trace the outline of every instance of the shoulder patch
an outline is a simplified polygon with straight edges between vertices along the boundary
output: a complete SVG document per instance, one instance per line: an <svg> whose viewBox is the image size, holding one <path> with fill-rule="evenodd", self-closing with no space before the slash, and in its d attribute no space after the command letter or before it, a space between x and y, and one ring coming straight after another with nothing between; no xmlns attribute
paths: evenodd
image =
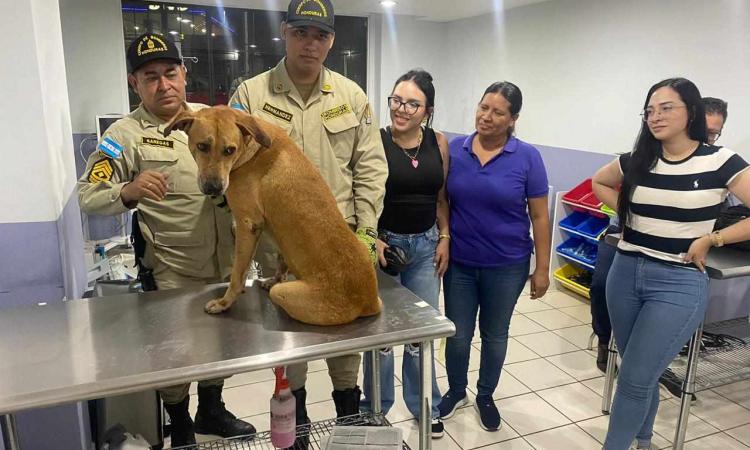
<svg viewBox="0 0 750 450"><path fill-rule="evenodd" d="M105 136L96 148L105 155L114 158L118 158L121 154L124 149L122 145L118 143L115 139L109 136Z"/></svg>
<svg viewBox="0 0 750 450"><path fill-rule="evenodd" d="M372 123L372 112L371 107L369 102L368 102L365 107L364 113L363 116L367 125L371 125Z"/></svg>
<svg viewBox="0 0 750 450"><path fill-rule="evenodd" d="M323 121L327 121L339 117L343 115L351 112L351 108L350 108L349 104L343 104L325 111L321 115Z"/></svg>
<svg viewBox="0 0 750 450"><path fill-rule="evenodd" d="M271 115L287 122L291 123L293 116L293 114L273 106L268 103L265 103L262 110Z"/></svg>
<svg viewBox="0 0 750 450"><path fill-rule="evenodd" d="M109 181L111 178L113 173L113 169L109 158L104 158L94 163L89 174L88 179L89 183L95 183L103 181Z"/></svg>
<svg viewBox="0 0 750 450"><path fill-rule="evenodd" d="M143 136L142 139L142 144L146 144L161 147L170 148L174 148L174 141L148 137Z"/></svg>

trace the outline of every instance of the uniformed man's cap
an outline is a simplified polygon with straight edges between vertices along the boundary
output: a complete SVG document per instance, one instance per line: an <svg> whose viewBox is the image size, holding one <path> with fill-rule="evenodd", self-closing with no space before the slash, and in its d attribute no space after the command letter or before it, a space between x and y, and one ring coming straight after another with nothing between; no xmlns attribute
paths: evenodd
<svg viewBox="0 0 750 450"><path fill-rule="evenodd" d="M293 0L289 3L286 22L290 26L294 27L313 26L332 33L334 32L334 11L332 3L328 0Z"/></svg>
<svg viewBox="0 0 750 450"><path fill-rule="evenodd" d="M173 41L163 35L155 33L146 33L136 38L131 44L127 53L128 72L133 73L141 66L146 63L154 60L163 59L181 63L182 59L179 51Z"/></svg>

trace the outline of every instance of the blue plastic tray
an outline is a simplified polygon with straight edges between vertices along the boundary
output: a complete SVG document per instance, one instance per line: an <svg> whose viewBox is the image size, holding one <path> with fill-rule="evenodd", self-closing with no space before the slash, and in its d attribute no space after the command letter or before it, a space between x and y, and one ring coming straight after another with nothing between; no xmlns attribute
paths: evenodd
<svg viewBox="0 0 750 450"><path fill-rule="evenodd" d="M576 231L587 236L595 239L608 227L609 223L609 218L602 218L590 216L584 221L577 226Z"/></svg>
<svg viewBox="0 0 750 450"><path fill-rule="evenodd" d="M560 221L559 226L564 229L574 231L592 216L582 212L574 212Z"/></svg>
<svg viewBox="0 0 750 450"><path fill-rule="evenodd" d="M596 264L597 246L580 237L572 237L561 244L557 247L557 251L577 261L593 266Z"/></svg>

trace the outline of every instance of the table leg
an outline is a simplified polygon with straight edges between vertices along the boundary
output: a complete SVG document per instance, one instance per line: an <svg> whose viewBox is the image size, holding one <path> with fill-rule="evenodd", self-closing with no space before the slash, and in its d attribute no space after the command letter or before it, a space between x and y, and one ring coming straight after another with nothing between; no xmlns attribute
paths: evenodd
<svg viewBox="0 0 750 450"><path fill-rule="evenodd" d="M677 428L675 434L673 448L675 450L681 450L684 444L687 428L691 404L692 395L695 391L695 378L702 336L703 324L701 324L693 335L691 339L689 347L687 368L685 378L683 382L680 411Z"/></svg>
<svg viewBox="0 0 750 450"><path fill-rule="evenodd" d="M433 341L423 341L420 345L420 396L421 400L420 404L419 431L419 450L429 450L431 447L431 412L432 382L433 345Z"/></svg>
<svg viewBox="0 0 750 450"><path fill-rule="evenodd" d="M2 434L2 438L5 450L19 450L18 438L16 424L14 416L10 414L0 415L0 431Z"/></svg>
<svg viewBox="0 0 750 450"><path fill-rule="evenodd" d="M612 402L614 387L614 383L616 376L616 364L618 355L614 335L611 335L608 350L609 353L606 371L602 403L602 414L609 414Z"/></svg>
<svg viewBox="0 0 750 450"><path fill-rule="evenodd" d="M370 353L372 371L371 372L371 405L373 414L377 415L382 413L381 387L380 368L380 359L381 351L378 349L373 349Z"/></svg>

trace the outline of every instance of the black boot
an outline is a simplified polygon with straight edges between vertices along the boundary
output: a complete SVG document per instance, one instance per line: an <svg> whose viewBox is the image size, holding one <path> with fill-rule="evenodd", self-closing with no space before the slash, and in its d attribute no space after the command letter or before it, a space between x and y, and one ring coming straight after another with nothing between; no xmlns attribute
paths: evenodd
<svg viewBox="0 0 750 450"><path fill-rule="evenodd" d="M598 343L597 355L596 364L598 368L601 372L606 373L607 366L609 354L608 343Z"/></svg>
<svg viewBox="0 0 750 450"><path fill-rule="evenodd" d="M175 404L163 404L170 417L171 425L171 447L178 447L196 444L194 429L194 425L189 412L189 395L182 402Z"/></svg>
<svg viewBox="0 0 750 450"><path fill-rule="evenodd" d="M311 422L307 414L306 405L306 390L304 386L302 388L291 391L295 398L297 435L293 446L284 450L306 450L309 445L310 427L309 425Z"/></svg>
<svg viewBox="0 0 750 450"><path fill-rule="evenodd" d="M344 390L335 390L331 393L334 401L337 415L337 418L359 414L360 413L359 409L361 394L360 386L354 386L356 387Z"/></svg>
<svg viewBox="0 0 750 450"><path fill-rule="evenodd" d="M249 423L236 418L236 416L227 411L221 397L222 386L214 386L202 387L198 385L198 407L195 419L195 429L197 433L217 435L226 438L230 437L251 435L257 432L255 427Z"/></svg>

